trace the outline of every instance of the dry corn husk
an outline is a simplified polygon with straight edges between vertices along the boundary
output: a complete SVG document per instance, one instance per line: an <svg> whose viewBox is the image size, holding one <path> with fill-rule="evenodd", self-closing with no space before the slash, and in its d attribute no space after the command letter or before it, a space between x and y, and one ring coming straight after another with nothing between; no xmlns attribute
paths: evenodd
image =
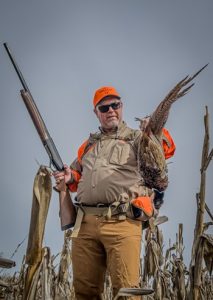
<svg viewBox="0 0 213 300"><path fill-rule="evenodd" d="M38 171L36 175L34 180L33 191L33 197L31 213L31 219L26 256L26 261L24 262L28 265L25 278L25 296L24 294L25 299L28 299L28 293L32 294L31 284L35 285L32 281L39 276L38 273L40 269L43 254L42 251L42 247L45 225L51 197L52 191L52 184L50 174L46 167L41 166Z"/></svg>
<svg viewBox="0 0 213 300"><path fill-rule="evenodd" d="M149 222L150 222L150 226L149 227L146 231L146 237L145 235L146 244L144 260L144 277L145 279L148 275L148 278L155 275L159 269L159 268L163 263L162 246L163 242L163 238L162 233L157 226L154 225L154 218L151 218Z"/></svg>

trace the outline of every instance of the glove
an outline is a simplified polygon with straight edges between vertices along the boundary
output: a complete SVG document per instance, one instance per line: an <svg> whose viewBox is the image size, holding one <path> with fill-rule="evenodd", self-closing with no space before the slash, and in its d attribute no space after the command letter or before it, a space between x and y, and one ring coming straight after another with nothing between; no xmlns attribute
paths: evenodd
<svg viewBox="0 0 213 300"><path fill-rule="evenodd" d="M147 196L140 196L130 201L132 213L134 218L138 220L145 221L152 217L154 213L154 209L153 204L151 197Z"/></svg>
<svg viewBox="0 0 213 300"><path fill-rule="evenodd" d="M160 208L164 202L163 200L164 196L164 192L161 192L156 189L153 189L154 193L155 191L155 196L153 200L154 205L155 209L159 210Z"/></svg>

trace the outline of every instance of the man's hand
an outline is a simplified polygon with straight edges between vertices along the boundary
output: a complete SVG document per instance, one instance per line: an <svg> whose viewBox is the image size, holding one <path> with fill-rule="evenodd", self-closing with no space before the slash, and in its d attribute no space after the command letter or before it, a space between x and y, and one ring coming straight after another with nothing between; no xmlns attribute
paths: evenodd
<svg viewBox="0 0 213 300"><path fill-rule="evenodd" d="M57 171L53 172L53 175L56 181L57 186L61 181L63 181L67 184L72 182L72 175L70 167L68 167L68 166L64 164L64 171L59 171L61 172Z"/></svg>

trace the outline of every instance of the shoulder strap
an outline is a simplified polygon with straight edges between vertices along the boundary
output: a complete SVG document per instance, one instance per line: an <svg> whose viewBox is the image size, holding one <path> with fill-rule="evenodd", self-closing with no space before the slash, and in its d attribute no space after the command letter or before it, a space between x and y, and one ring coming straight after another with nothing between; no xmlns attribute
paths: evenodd
<svg viewBox="0 0 213 300"><path fill-rule="evenodd" d="M132 142L137 138L139 134L141 134L140 130L138 130L132 129L127 127L125 131L116 138L129 142Z"/></svg>
<svg viewBox="0 0 213 300"><path fill-rule="evenodd" d="M83 142L83 144L79 147L78 152L78 160L80 164L81 164L83 156L87 153L96 142L101 138L101 134L99 133L93 133L95 134L90 134L90 138ZM115 137L113 138L117 139L132 143L138 135L139 130L135 130L130 128L128 128L127 132L122 134ZM110 138L112 138L111 136Z"/></svg>

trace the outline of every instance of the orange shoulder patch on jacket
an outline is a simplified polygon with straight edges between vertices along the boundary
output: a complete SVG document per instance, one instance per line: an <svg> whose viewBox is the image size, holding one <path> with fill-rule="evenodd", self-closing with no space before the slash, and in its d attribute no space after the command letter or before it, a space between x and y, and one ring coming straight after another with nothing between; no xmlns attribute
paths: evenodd
<svg viewBox="0 0 213 300"><path fill-rule="evenodd" d="M68 185L70 191L72 192L76 192L77 190L78 184L81 177L81 173L80 175L79 172L72 169L71 171L74 179L74 182Z"/></svg>
<svg viewBox="0 0 213 300"><path fill-rule="evenodd" d="M95 143L89 143L89 140L88 139L79 147L78 152L78 160L81 165L82 161L83 156L95 146Z"/></svg>
<svg viewBox="0 0 213 300"><path fill-rule="evenodd" d="M173 156L175 152L176 148L176 146L168 130L164 128L163 127L163 131L162 144L163 148L165 157L167 159Z"/></svg>
<svg viewBox="0 0 213 300"><path fill-rule="evenodd" d="M81 165L82 161L82 157L83 157L85 153L91 149L93 145L89 145L89 140L87 139L79 148L77 154L77 158L80 165ZM81 173L79 171L72 169L71 170L74 179L73 183L69 184L68 186L71 192L76 192L78 187L78 184L81 178Z"/></svg>
<svg viewBox="0 0 213 300"><path fill-rule="evenodd" d="M78 156L77 154L78 160L80 163L81 163L83 155L85 154L85 150L88 144L88 139L85 141L84 142L79 148L78 151Z"/></svg>

